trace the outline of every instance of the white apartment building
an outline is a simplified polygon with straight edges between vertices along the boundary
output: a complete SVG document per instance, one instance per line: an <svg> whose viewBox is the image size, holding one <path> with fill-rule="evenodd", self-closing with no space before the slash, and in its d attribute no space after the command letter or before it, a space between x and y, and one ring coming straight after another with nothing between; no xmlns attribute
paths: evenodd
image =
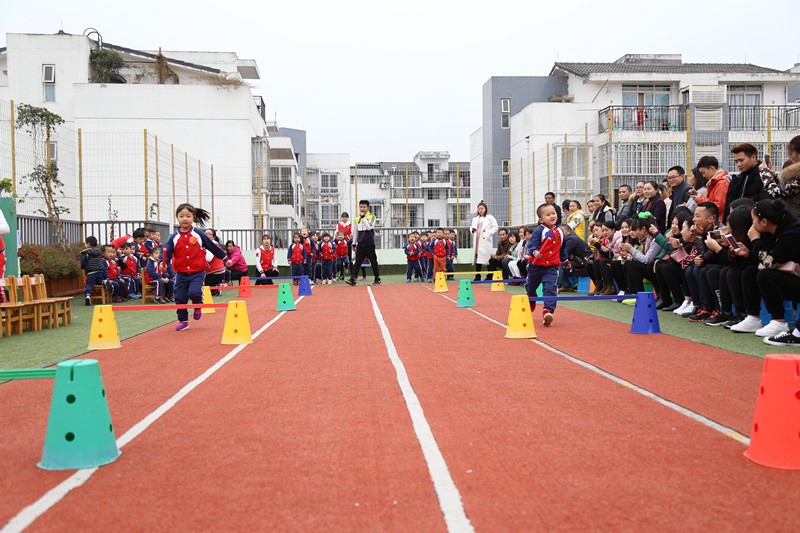
<svg viewBox="0 0 800 533"><path fill-rule="evenodd" d="M65 120L53 142L51 157L58 165L60 179L64 182L65 204L71 212L63 218L77 220L82 207L84 220L106 220L112 205L118 220L142 220L147 212L150 221L174 222L174 204L187 201L213 211L216 227L252 228L257 220L258 202L254 202L252 179L260 166L269 167L269 145L263 99L254 96L247 81L260 79L255 60L241 59L233 52L140 51L104 42L95 31L86 36L60 32L53 35L8 33L0 54L0 116L7 119L9 102L47 108ZM118 53L124 63L110 83L95 83L96 69L90 58L92 51L100 48ZM17 195L25 195L23 178L33 163L19 143L25 132L17 131L15 177L21 188ZM11 176L10 123L3 123L0 134L0 160L3 176ZM20 214L33 214L35 200L19 204Z"/></svg>

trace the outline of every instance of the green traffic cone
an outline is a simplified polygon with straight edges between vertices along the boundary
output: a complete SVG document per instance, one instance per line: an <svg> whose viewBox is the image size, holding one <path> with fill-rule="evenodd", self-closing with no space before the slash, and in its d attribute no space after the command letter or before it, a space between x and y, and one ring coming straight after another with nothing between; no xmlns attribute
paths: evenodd
<svg viewBox="0 0 800 533"><path fill-rule="evenodd" d="M279 293L277 303L277 311L291 311L296 309L291 290L289 283L281 283L279 286Z"/></svg>
<svg viewBox="0 0 800 533"><path fill-rule="evenodd" d="M472 289L472 285L471 281L467 280L461 280L459 286L458 299L457 303L457 307L470 307L475 306L475 303Z"/></svg>
<svg viewBox="0 0 800 533"><path fill-rule="evenodd" d="M113 462L121 453L117 447L104 387L97 359L64 361L57 365L55 380L42 459L38 466L47 470L58 470L91 468Z"/></svg>

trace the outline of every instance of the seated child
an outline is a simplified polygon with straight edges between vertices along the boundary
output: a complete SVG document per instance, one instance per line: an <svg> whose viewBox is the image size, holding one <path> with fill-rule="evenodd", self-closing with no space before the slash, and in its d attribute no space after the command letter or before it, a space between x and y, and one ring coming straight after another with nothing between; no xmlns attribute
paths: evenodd
<svg viewBox="0 0 800 533"><path fill-rule="evenodd" d="M108 244L101 247L108 278L104 283L108 289L109 284L106 282L110 282L112 296L113 302L121 302L130 299L128 289L128 283L120 278L118 272L118 266L116 256L116 248L112 245Z"/></svg>
<svg viewBox="0 0 800 533"><path fill-rule="evenodd" d="M155 303L163 304L167 301L174 302L173 296L174 280L170 278L168 274L163 274L159 272L159 265L162 248L161 246L155 246L150 252L148 260L146 265L145 280L147 284L155 286Z"/></svg>
<svg viewBox="0 0 800 533"><path fill-rule="evenodd" d="M85 272L86 276L85 289L84 293L85 297L85 305L91 306L91 295L94 285L103 284L110 293L113 289L110 280L108 284L103 283L108 279L108 274L101 250L97 246L97 240L94 236L90 236L85 239L85 249L81 251L80 259L81 269Z"/></svg>

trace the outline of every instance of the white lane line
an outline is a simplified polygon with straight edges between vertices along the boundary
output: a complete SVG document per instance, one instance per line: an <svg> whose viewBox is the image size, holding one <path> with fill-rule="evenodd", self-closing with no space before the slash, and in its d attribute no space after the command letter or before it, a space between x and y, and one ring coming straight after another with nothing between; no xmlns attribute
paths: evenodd
<svg viewBox="0 0 800 533"><path fill-rule="evenodd" d="M567 359L568 360L641 394L716 431L741 443L749 446L751 440L739 432L716 422L698 413L666 399L656 394L608 372L592 364L577 358L536 339L530 339L536 344ZM472 308L466 308L476 314L506 329L506 325ZM456 301L442 293L436 293L451 301Z"/></svg>
<svg viewBox="0 0 800 533"><path fill-rule="evenodd" d="M22 531L61 500L71 491L81 486L92 477L99 467L77 470L74 474L46 493L38 500L22 510L1 529L0 533L17 533ZM238 345L226 355L197 378L185 386L181 390L144 418L116 440L117 445L120 449L130 442L168 411L181 399L207 379L249 345ZM250 336L254 340L287 312L283 311ZM294 303L300 302L305 297L301 296Z"/></svg>
<svg viewBox="0 0 800 533"><path fill-rule="evenodd" d="M379 326L391 361L396 370L397 380L411 417L413 426L429 470L448 531L453 532L473 532L474 530L467 516L458 490L453 480L430 427L426 419L420 403L410 383L407 373L394 345L389 331L369 285L367 289L372 303L374 313Z"/></svg>

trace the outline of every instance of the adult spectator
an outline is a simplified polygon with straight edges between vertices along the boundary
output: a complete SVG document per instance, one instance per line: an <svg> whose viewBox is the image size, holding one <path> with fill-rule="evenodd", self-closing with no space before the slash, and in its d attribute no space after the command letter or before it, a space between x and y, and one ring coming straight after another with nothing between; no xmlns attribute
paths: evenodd
<svg viewBox="0 0 800 533"><path fill-rule="evenodd" d="M555 203L555 194L552 192L546 192L545 195L545 203L554 207L556 211L557 216L557 220L556 224L559 225L561 224L562 214L561 208Z"/></svg>
<svg viewBox="0 0 800 533"><path fill-rule="evenodd" d="M491 272L501 270L503 258L504 259L511 257L511 244L508 238L508 230L505 228L499 228L498 235L499 240L497 248L494 253L491 254L488 264L488 272L485 279L491 279L492 275ZM507 279L504 272L504 279Z"/></svg>
<svg viewBox="0 0 800 533"><path fill-rule="evenodd" d="M593 219L598 223L602 224L606 222L615 223L615 216L614 211L606 197L602 194L598 194L593 199L595 209Z"/></svg>
<svg viewBox="0 0 800 533"><path fill-rule="evenodd" d="M716 204L720 213L724 213L726 206L726 199L729 186L730 177L726 171L719 169L719 163L716 157L712 156L702 156L698 162L697 169L706 181L706 194L701 194L694 190L689 191L692 198L697 204L704 202L710 201Z"/></svg>
<svg viewBox="0 0 800 533"><path fill-rule="evenodd" d="M759 268L746 268L743 274L743 285L745 298L747 302L748 317L737 325L731 327L731 331L752 332L765 338L766 344L800 346L800 333L794 339L797 328L790 330L784 319L783 300L800 301L800 277L798 271L800 260L800 248L796 245L800 237L800 221L787 210L782 200L768 200L757 201L752 211L752 225L748 233L753 251L760 259ZM766 309L773 318L766 326L762 327L759 318L753 311L757 310L759 298L763 298Z"/></svg>
<svg viewBox="0 0 800 533"><path fill-rule="evenodd" d="M225 246L227 254L225 265L231 272L231 280L240 282L241 278L247 276L248 266L241 252L240 247L236 246L233 240L227 240Z"/></svg>
<svg viewBox="0 0 800 533"><path fill-rule="evenodd" d="M560 292L577 290L577 280L578 276L588 276L588 259L592 257L592 251L586 242L577 235L569 225L565 224L560 226L565 236L563 245L569 259L570 269L559 268L558 290Z"/></svg>
<svg viewBox="0 0 800 533"><path fill-rule="evenodd" d="M649 181L644 184L643 190L646 200L642 207L640 212L648 212L653 216L656 226L661 234L665 233L666 227L666 206L659 193L659 184L653 181Z"/></svg>
<svg viewBox="0 0 800 533"><path fill-rule="evenodd" d="M706 179L699 170L700 169L695 168L691 170L692 174L690 181L690 186L700 195L707 195ZM687 206L693 214L697 207L697 203L694 198L690 195Z"/></svg>
<svg viewBox="0 0 800 533"><path fill-rule="evenodd" d="M580 202L573 200L569 202L569 209L570 213L567 218L566 223L577 235L582 240L586 241L585 228L585 217L582 211Z"/></svg>
<svg viewBox="0 0 800 533"><path fill-rule="evenodd" d="M665 208L668 214L671 207L671 200L669 196L669 191L668 186L663 184L659 184L659 194L662 199L665 203Z"/></svg>
<svg viewBox="0 0 800 533"><path fill-rule="evenodd" d="M732 176L726 196L726 209L723 216L723 221L727 219L727 215L729 211L729 204L735 200L740 198L749 197L755 202L770 197L764 189L760 174L759 166L760 162L757 157L758 151L756 147L749 143L743 143L733 147L730 151L734 156L734 160L740 172L739 174Z"/></svg>
<svg viewBox="0 0 800 533"><path fill-rule="evenodd" d="M634 209L632 215L636 215L642 211L643 206L646 201L646 198L644 194L644 182L637 182L635 186L634 192L635 198L633 202Z"/></svg>
<svg viewBox="0 0 800 533"><path fill-rule="evenodd" d="M690 197L689 192L692 188L690 184L686 181L685 171L682 166L676 165L669 169L667 175L667 181L671 191L670 197L671 202L667 214L667 220L673 221L674 213L676 208L687 203Z"/></svg>
<svg viewBox="0 0 800 533"><path fill-rule="evenodd" d="M701 275L705 266L715 261L717 254L715 250L709 249L706 242L710 232L716 228L719 215L717 207L712 201L699 204L693 215L693 221L692 232L695 237L693 245L694 255L694 261L685 268L685 275L688 287L691 295L694 308L690 313L688 308L680 316L695 321L703 321L711 317L715 302L709 302L702 298L704 294Z"/></svg>
<svg viewBox="0 0 800 533"><path fill-rule="evenodd" d="M619 187L619 193L620 206L617 212L616 220L622 221L632 217L633 204L631 202L633 191L629 185L623 185Z"/></svg>
<svg viewBox="0 0 800 533"><path fill-rule="evenodd" d="M787 209L796 217L800 217L800 136L795 136L787 145L787 150L790 160L780 173L776 173L772 164L761 163L760 174L764 188L772 198L780 198L784 203Z"/></svg>
<svg viewBox="0 0 800 533"><path fill-rule="evenodd" d="M473 250L474 252L472 264L476 267L475 271L480 272L482 265L489 265L493 248L493 237L498 231L498 225L496 220L493 216L489 214L486 203L480 202L477 208L477 213L471 223L471 231L473 235ZM479 272L475 277L475 282L480 280ZM487 280L492 276L487 275Z"/></svg>

